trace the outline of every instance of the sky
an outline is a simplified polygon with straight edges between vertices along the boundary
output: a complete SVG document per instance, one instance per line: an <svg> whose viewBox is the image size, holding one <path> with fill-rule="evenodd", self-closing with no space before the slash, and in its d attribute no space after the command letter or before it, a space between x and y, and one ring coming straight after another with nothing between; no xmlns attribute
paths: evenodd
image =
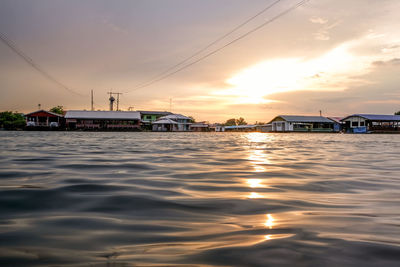
<svg viewBox="0 0 400 267"><path fill-rule="evenodd" d="M398 17L400 0L312 0L278 18L272 19L301 0L113 0L0 0L0 32L50 75L74 92L69 91L50 80L33 68L5 44L0 41L0 111L7 110L29 112L37 110L39 103L44 110L61 104L67 109L91 109L90 90L94 91L95 110L106 110L108 106L108 91L121 92L120 109L171 111L194 117L198 121L223 122L231 118L244 117L249 123L270 121L276 115L312 115L341 116L359 113L392 114L400 109L400 23ZM187 62L191 63L213 51L217 52L178 72L147 87L140 86L223 36L274 2L274 6ZM246 34L246 36L229 45L226 44ZM251 33L251 31L262 24L266 25Z"/></svg>

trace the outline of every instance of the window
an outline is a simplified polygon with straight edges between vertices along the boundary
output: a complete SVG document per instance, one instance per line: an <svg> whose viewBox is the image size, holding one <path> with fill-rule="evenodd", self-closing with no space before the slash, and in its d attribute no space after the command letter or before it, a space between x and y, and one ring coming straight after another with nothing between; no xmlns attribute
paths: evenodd
<svg viewBox="0 0 400 267"><path fill-rule="evenodd" d="M353 126L351 127L358 127L358 121L353 121L351 125Z"/></svg>
<svg viewBox="0 0 400 267"><path fill-rule="evenodd" d="M361 121L360 124L360 126L365 126L365 122L363 121Z"/></svg>

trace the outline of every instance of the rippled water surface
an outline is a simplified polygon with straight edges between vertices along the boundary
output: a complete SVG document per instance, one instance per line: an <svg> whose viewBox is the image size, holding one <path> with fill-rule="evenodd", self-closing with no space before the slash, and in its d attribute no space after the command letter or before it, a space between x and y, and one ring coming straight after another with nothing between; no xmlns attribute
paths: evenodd
<svg viewBox="0 0 400 267"><path fill-rule="evenodd" d="M10 132L2 131L0 137L0 266L7 266L270 266L400 266L400 135L282 134L250 133L105 133L83 132Z"/></svg>

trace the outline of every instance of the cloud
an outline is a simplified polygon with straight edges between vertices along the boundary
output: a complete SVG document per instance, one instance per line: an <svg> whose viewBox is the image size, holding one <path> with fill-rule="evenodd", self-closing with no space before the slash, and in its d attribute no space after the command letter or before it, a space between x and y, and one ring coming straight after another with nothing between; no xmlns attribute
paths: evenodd
<svg viewBox="0 0 400 267"><path fill-rule="evenodd" d="M319 30L315 33L314 34L314 38L317 40L323 41L327 41L331 39L330 34L330 30L338 26L342 21L340 20L337 21L328 25L325 25ZM324 25L327 21L324 23L323 23Z"/></svg>
<svg viewBox="0 0 400 267"><path fill-rule="evenodd" d="M328 20L320 17L312 17L308 20L311 22L317 24L324 24L328 22Z"/></svg>
<svg viewBox="0 0 400 267"><path fill-rule="evenodd" d="M371 63L374 67L378 67L391 66L396 66L400 65L400 58L395 58L385 61L381 60L375 61Z"/></svg>

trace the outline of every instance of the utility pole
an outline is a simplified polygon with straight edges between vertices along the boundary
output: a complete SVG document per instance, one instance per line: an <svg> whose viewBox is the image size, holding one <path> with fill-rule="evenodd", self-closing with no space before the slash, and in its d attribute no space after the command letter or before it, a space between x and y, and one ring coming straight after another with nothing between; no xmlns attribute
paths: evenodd
<svg viewBox="0 0 400 267"><path fill-rule="evenodd" d="M322 116L322 110L319 111L321 118Z"/></svg>
<svg viewBox="0 0 400 267"><path fill-rule="evenodd" d="M118 92L113 92L111 91L106 93L110 95L109 101L110 99L110 111L113 111L113 104L115 100L115 97L114 99L113 95L117 95L117 107L116 111L119 111L119 95L122 95L122 93Z"/></svg>
<svg viewBox="0 0 400 267"><path fill-rule="evenodd" d="M38 107L38 109L41 110L41 104L39 102Z"/></svg>
<svg viewBox="0 0 400 267"><path fill-rule="evenodd" d="M119 111L119 96L123 94L121 93L114 93L117 94L117 111Z"/></svg>
<svg viewBox="0 0 400 267"><path fill-rule="evenodd" d="M91 111L94 111L94 107L93 96L93 90L91 90Z"/></svg>

